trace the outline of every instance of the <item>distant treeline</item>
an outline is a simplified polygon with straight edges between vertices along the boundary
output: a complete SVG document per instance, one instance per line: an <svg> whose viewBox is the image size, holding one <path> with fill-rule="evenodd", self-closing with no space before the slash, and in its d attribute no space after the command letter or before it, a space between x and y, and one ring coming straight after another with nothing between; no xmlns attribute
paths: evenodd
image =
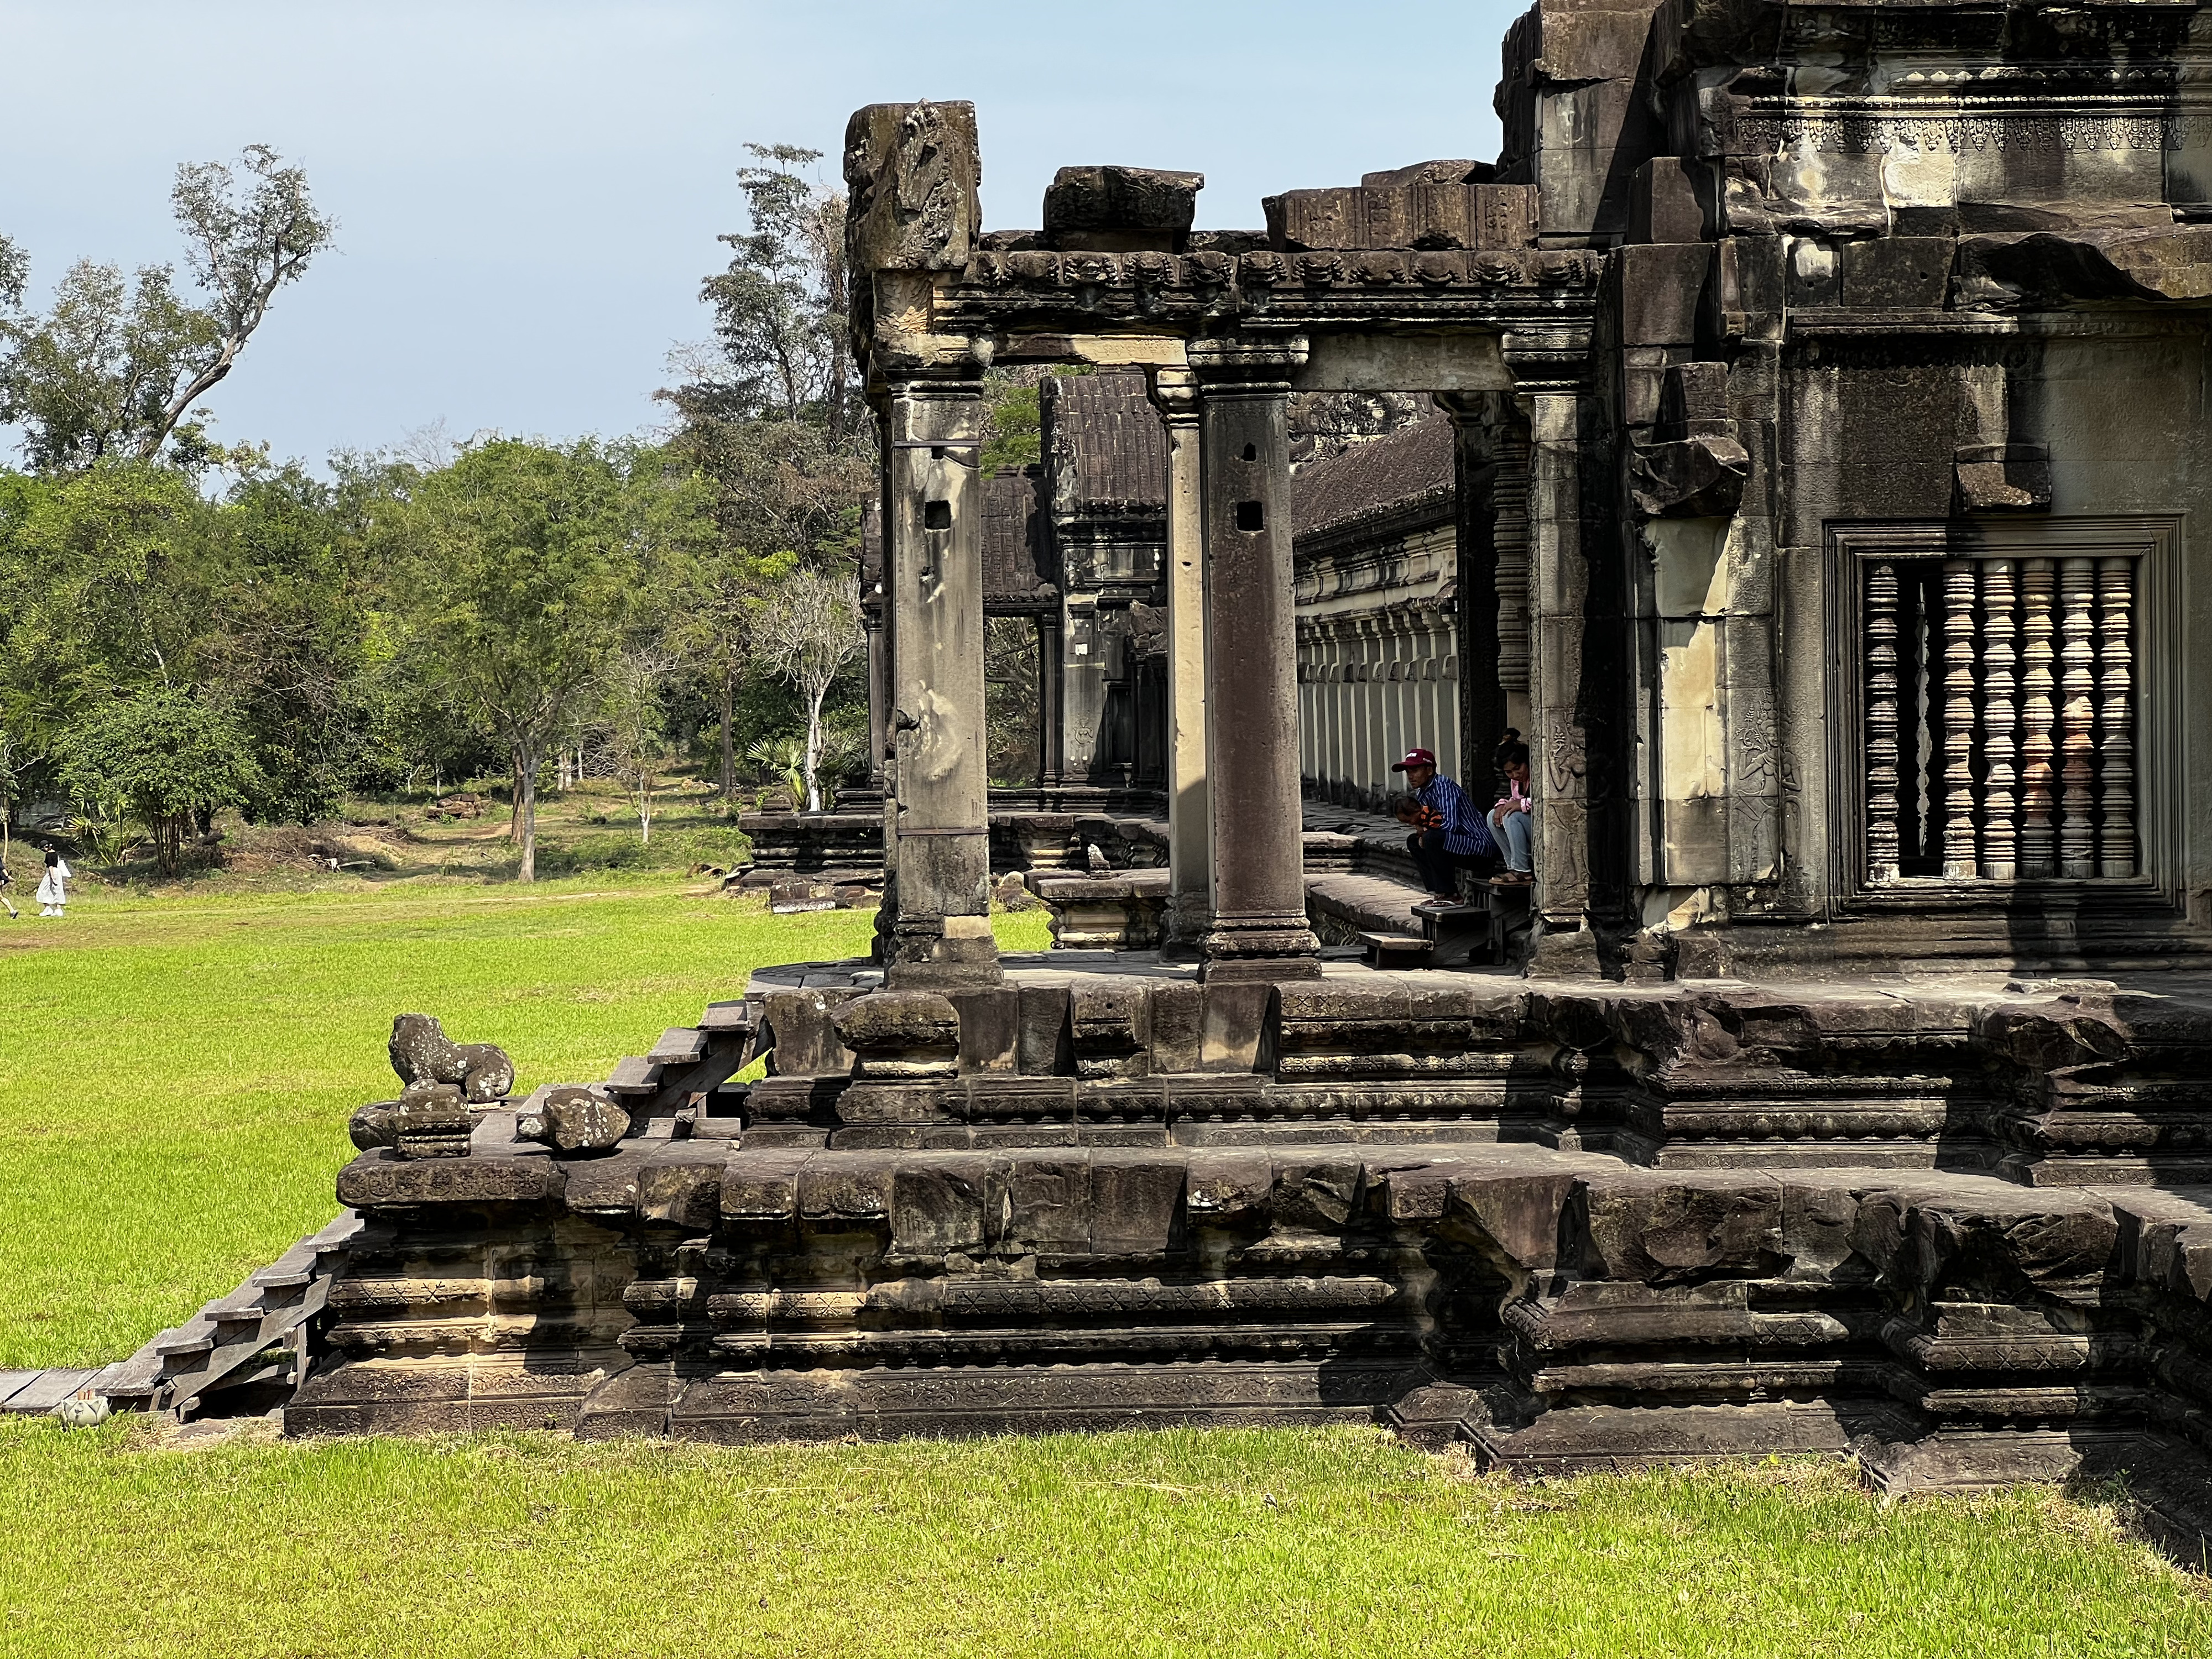
<svg viewBox="0 0 2212 1659"><path fill-rule="evenodd" d="M257 146L241 168L180 167L174 202L204 303L186 304L165 266L136 276L80 261L41 313L25 309L27 258L0 238L0 416L21 431L24 471L0 474L0 789L11 801L64 800L95 855L143 838L171 868L225 807L264 821L327 817L347 793L422 787L492 770L513 779L524 878L533 868L535 790L584 769L625 780L647 829L659 775L672 763L708 761L731 799L741 771L770 770L820 805L824 781L854 760L865 718L856 582L860 509L874 480L872 428L851 384L841 270L842 199L799 174L818 157L778 145L739 172L750 222L702 293L715 319L714 341L679 357L668 429L647 441L542 442L496 435L333 459L327 480L253 446L216 446L194 401L227 375L274 295L331 239L299 173Z"/></svg>

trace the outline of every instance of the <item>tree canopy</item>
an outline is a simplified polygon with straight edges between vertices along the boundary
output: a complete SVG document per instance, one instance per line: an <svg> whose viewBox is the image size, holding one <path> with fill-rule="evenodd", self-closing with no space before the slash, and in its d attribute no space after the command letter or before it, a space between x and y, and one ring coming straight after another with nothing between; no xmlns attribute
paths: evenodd
<svg viewBox="0 0 2212 1659"><path fill-rule="evenodd" d="M243 803L259 784L243 732L231 717L179 690L166 688L97 702L63 732L60 744L60 778L81 805L98 812L118 802L147 825L155 842L159 861L165 872L175 872L184 843L199 823L223 807Z"/></svg>
<svg viewBox="0 0 2212 1659"><path fill-rule="evenodd" d="M179 166L170 197L193 283L205 298L195 302L178 289L172 264L143 266L128 281L118 266L81 258L65 270L44 314L24 310L31 263L25 251L0 237L0 421L21 425L26 458L40 471L80 468L107 458L152 459L171 442L175 459L192 465L212 457L196 403L229 374L280 288L298 279L333 236L336 224L316 211L304 173L265 145L253 144L233 165L214 161Z"/></svg>

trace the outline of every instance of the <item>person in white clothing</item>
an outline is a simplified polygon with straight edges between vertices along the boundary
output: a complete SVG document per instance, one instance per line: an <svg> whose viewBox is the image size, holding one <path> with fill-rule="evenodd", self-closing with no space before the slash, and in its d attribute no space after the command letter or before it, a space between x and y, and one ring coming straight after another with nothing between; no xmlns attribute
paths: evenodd
<svg viewBox="0 0 2212 1659"><path fill-rule="evenodd" d="M58 918L64 916L66 900L66 883L72 874L70 868L50 843L45 849L45 870L35 896L41 906L40 915Z"/></svg>

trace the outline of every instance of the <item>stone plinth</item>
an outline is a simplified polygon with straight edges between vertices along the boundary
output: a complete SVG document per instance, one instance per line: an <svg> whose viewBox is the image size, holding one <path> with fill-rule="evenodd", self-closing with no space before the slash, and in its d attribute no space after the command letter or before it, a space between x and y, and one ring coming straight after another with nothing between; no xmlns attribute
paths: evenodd
<svg viewBox="0 0 2212 1659"><path fill-rule="evenodd" d="M469 1158L412 1161L365 1152L338 1182L366 1222L331 1296L327 1355L287 1416L293 1432L537 1425L729 1441L1192 1424L1385 1421L1422 1444L1468 1442L1487 1461L1528 1472L1749 1452L1857 1449L1876 1479L1901 1490L2059 1476L2091 1466L2200 1468L2212 1391L2212 1185L2203 1138L2212 1000L2179 987L1596 987L1327 964L1318 981L1220 983L1128 952L1012 957L1002 986L893 993L860 963L769 969L693 1044L667 1033L634 1090L640 1131L604 1156L563 1156L513 1140L505 1113L486 1117ZM748 1087L722 1080L759 1052L771 1073Z"/></svg>

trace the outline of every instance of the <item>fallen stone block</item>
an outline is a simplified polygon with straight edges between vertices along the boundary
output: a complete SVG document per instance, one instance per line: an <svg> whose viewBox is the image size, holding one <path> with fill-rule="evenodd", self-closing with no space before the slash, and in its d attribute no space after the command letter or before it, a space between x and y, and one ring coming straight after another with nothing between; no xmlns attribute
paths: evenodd
<svg viewBox="0 0 2212 1659"><path fill-rule="evenodd" d="M516 1139L545 1144L563 1153L605 1152L611 1149L631 1130L631 1114L603 1094L586 1086L561 1085L547 1086L535 1092L517 1113Z"/></svg>

